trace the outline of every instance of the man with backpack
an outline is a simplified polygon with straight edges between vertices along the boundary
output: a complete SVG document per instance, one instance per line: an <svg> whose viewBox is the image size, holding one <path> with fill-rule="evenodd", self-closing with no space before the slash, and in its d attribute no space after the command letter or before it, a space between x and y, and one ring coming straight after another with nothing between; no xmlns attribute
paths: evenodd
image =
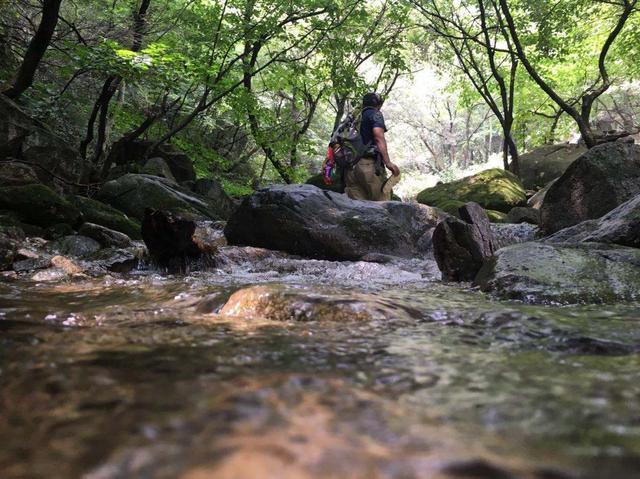
<svg viewBox="0 0 640 479"><path fill-rule="evenodd" d="M367 93L363 98L359 132L365 149L361 157L351 168L347 168L344 173L345 191L350 198L360 200L387 201L391 199L391 188L398 182L400 175L400 169L390 161L385 136L386 128L383 114L380 110L383 103L382 97L376 93ZM392 171L393 177L387 179L385 167Z"/></svg>

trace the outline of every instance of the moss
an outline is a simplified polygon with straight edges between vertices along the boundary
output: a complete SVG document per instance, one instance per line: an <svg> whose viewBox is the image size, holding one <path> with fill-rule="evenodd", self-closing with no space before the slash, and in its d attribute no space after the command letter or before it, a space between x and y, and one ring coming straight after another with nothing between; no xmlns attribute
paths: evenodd
<svg viewBox="0 0 640 479"><path fill-rule="evenodd" d="M490 169L469 177L449 183L437 185L418 194L417 202L431 206L435 206L447 211L452 208L452 201L457 201L463 203L471 201L476 202L486 209L507 213L513 207L526 203L526 195L523 185L516 176L507 171L499 169Z"/></svg>
<svg viewBox="0 0 640 479"><path fill-rule="evenodd" d="M22 222L46 228L61 223L65 223L76 227L81 221L81 215L79 210L68 201L46 186L39 184L32 184L0 188L0 208L11 211Z"/></svg>
<svg viewBox="0 0 640 479"><path fill-rule="evenodd" d="M68 198L82 213L85 221L103 226L107 228L127 234L131 239L141 239L141 227L139 222L128 217L120 211L101 202L88 198L80 196L74 196Z"/></svg>

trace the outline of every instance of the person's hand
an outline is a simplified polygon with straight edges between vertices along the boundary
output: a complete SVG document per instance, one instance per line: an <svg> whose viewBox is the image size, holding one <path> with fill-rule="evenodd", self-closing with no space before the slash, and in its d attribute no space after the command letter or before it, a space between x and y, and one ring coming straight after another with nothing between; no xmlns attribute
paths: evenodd
<svg viewBox="0 0 640 479"><path fill-rule="evenodd" d="M400 170L397 165L394 164L394 163L390 163L386 165L389 170L391 171L394 176L399 176L400 174Z"/></svg>

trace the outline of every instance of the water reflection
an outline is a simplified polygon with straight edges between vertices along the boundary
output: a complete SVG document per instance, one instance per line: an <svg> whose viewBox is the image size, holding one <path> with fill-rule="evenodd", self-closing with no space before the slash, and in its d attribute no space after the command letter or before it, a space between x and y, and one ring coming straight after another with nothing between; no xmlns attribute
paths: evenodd
<svg viewBox="0 0 640 479"><path fill-rule="evenodd" d="M0 280L0 469L2 477L185 477L470 477L474 478L635 477L640 469L640 334L638 305L598 307L540 307L495 302L473 290L439 284L425 264L345 264L270 258L246 268L235 266L178 277L150 273L39 285L15 280ZM253 308L251 314L225 314L224 306L235 291L258 284L277 293L264 307L303 309L311 314L272 317ZM332 314L346 304L377 313L367 317Z"/></svg>

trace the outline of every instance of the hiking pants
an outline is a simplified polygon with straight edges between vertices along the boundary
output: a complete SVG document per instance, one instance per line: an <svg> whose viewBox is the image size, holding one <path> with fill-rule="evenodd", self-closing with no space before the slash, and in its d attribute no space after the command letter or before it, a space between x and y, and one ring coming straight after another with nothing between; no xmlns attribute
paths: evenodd
<svg viewBox="0 0 640 479"><path fill-rule="evenodd" d="M349 198L359 200L384 201L390 200L390 191L387 195L382 192L382 187L386 177L384 171L380 176L376 175L376 160L369 158L363 158L351 169L347 170L345 176L345 192Z"/></svg>

